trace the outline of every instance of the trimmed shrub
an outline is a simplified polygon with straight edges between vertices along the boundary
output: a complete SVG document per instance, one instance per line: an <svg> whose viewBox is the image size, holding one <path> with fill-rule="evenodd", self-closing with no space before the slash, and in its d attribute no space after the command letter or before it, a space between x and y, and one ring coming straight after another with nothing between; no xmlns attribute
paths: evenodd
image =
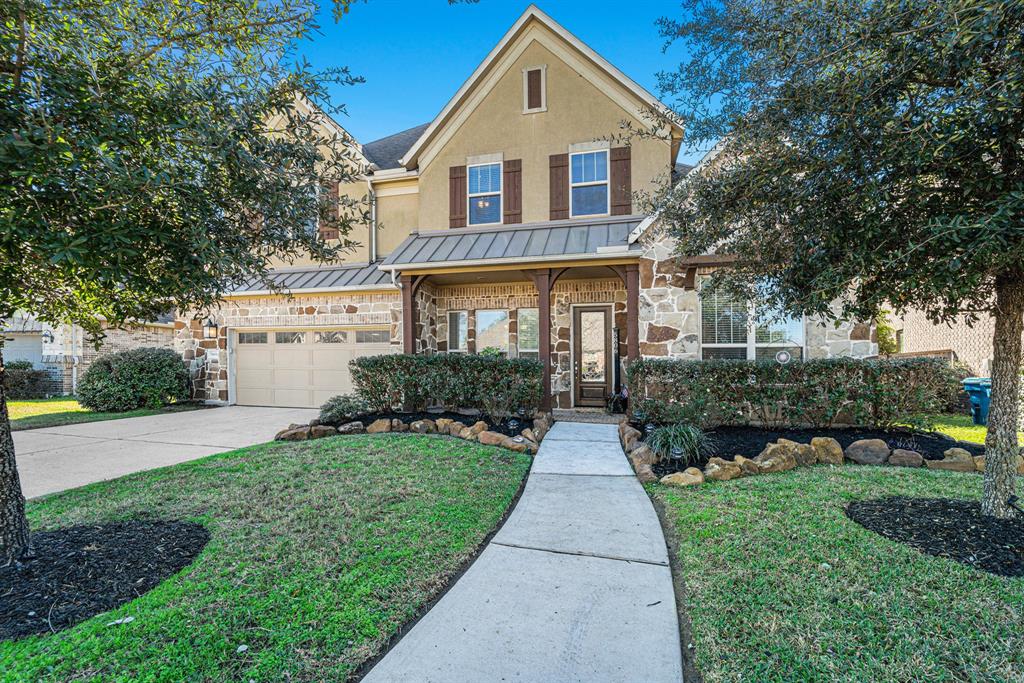
<svg viewBox="0 0 1024 683"><path fill-rule="evenodd" d="M51 386L50 374L46 371L34 368L32 362L27 360L15 360L4 363L4 379L7 398L12 399L26 399L45 398Z"/></svg>
<svg viewBox="0 0 1024 683"><path fill-rule="evenodd" d="M140 348L100 356L90 366L78 384L78 399L82 405L94 411L111 412L121 412L141 408L156 408L189 398L189 378L187 370L180 356L170 349L158 348Z"/></svg>
<svg viewBox="0 0 1024 683"><path fill-rule="evenodd" d="M760 424L772 428L796 426L827 427L837 423L884 428L900 423L927 428L927 416L940 412L958 378L947 362L925 358L866 360L839 358L780 364L770 361L716 360L712 361L642 360L631 363L626 372L632 405L631 409L636 419L663 424L683 422L709 428L724 425Z"/></svg>
<svg viewBox="0 0 1024 683"><path fill-rule="evenodd" d="M476 407L492 418L502 418L522 409L532 413L540 403L542 366L538 360L511 359L462 354L439 354L433 355L392 354L357 358L350 362L350 371L357 395L375 412L386 412L404 407L418 412L429 406L440 406L448 410Z"/></svg>
<svg viewBox="0 0 1024 683"><path fill-rule="evenodd" d="M366 403L359 397L348 395L339 395L331 398L323 404L319 417L319 423L336 427L353 420L359 415L366 412Z"/></svg>

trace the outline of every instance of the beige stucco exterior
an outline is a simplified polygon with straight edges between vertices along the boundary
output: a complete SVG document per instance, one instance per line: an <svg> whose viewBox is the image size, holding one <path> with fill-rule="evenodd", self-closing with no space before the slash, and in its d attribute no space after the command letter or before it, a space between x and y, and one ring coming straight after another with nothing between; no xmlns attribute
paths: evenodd
<svg viewBox="0 0 1024 683"><path fill-rule="evenodd" d="M471 96L421 156L419 168L420 200L419 225L422 230L446 229L449 224L449 167L465 165L468 157L500 153L505 160L522 159L523 223L549 220L549 155L569 152L569 146L623 134L621 123L626 120L636 127L647 127L637 114L641 104L617 82L585 63L546 28L536 24L522 35L479 88L478 102ZM672 145L668 140L640 138L631 141L632 191L652 189L658 180L667 180L673 161ZM545 66L547 111L523 114L523 68Z"/></svg>
<svg viewBox="0 0 1024 683"><path fill-rule="evenodd" d="M419 224L419 189L417 179L412 179L374 184L377 204L377 258L383 258L390 254Z"/></svg>

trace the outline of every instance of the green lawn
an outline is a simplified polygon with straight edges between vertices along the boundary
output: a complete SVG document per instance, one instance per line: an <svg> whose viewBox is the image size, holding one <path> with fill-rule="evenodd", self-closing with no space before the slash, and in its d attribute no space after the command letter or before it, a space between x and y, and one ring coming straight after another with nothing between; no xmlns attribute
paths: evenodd
<svg viewBox="0 0 1024 683"><path fill-rule="evenodd" d="M981 496L982 479L975 475L910 469L847 466L837 468L817 467L724 482L710 482L695 490L649 485L678 541L678 570L685 587L697 666L708 683L727 681L1024 681L1024 578L1002 578L947 560L932 557L868 531L844 516L843 505L852 500L898 495L971 499Z"/></svg>
<svg viewBox="0 0 1024 683"><path fill-rule="evenodd" d="M202 408L199 404L189 403L174 405L159 409L140 409L124 412L93 412L83 407L72 397L58 397L46 399L18 400L7 401L12 430L19 430L67 425L72 424L152 415L168 412L177 412Z"/></svg>
<svg viewBox="0 0 1024 683"><path fill-rule="evenodd" d="M212 538L194 565L129 604L57 634L0 644L0 681L340 681L381 650L390 636L444 587L502 517L529 469L530 457L507 450L436 436L386 434L336 437L309 442L267 444L89 486L28 503L34 529L135 517L177 518L197 521L207 526ZM106 623L129 614L135 621L115 628Z"/></svg>
<svg viewBox="0 0 1024 683"><path fill-rule="evenodd" d="M936 430L962 441L984 444L987 432L987 427L974 425L970 415L944 414L935 417L935 426ZM1020 432L1018 436L1020 445L1024 446L1024 432Z"/></svg>

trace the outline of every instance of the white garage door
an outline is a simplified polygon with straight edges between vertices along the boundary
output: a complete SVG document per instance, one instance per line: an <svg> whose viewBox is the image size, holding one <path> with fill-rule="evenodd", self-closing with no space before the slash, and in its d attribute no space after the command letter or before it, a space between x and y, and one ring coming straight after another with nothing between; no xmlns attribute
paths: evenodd
<svg viewBox="0 0 1024 683"><path fill-rule="evenodd" d="M22 360L29 360L38 368L42 361L42 350L41 335L37 333L4 333L3 357L5 361Z"/></svg>
<svg viewBox="0 0 1024 683"><path fill-rule="evenodd" d="M393 353L389 330L371 329L351 329L339 330L295 330L239 331L234 333L235 377L236 402L241 405L292 407L320 407L329 397L353 392L347 363L355 357Z"/></svg>

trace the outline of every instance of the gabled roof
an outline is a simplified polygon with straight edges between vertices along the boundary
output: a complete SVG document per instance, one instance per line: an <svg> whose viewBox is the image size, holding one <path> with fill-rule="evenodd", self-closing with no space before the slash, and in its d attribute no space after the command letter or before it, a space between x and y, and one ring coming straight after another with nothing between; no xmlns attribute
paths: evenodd
<svg viewBox="0 0 1024 683"><path fill-rule="evenodd" d="M526 265L531 262L634 256L639 254L640 246L630 247L628 235L643 220L639 215L603 218L568 220L485 228L465 228L441 230L412 234L383 261L381 268L385 270L511 263Z"/></svg>
<svg viewBox="0 0 1024 683"><path fill-rule="evenodd" d="M641 105L658 112L668 112L667 108L653 95L619 70L537 7L531 4L507 32L403 156L400 161L404 167L413 168L418 160L419 155L446 124L460 106L488 74L494 65L520 35L534 22L541 24L562 39L587 61L617 82L633 95ZM674 128L681 133L681 128L673 123Z"/></svg>
<svg viewBox="0 0 1024 683"><path fill-rule="evenodd" d="M386 289L394 286L389 275L379 269L380 262L326 267L311 266L303 268L278 269L270 272L269 279L276 287L292 292L329 291L369 289ZM253 279L232 291L228 296L263 294L269 292L265 282L258 279Z"/></svg>
<svg viewBox="0 0 1024 683"><path fill-rule="evenodd" d="M365 144L363 146L363 152L367 158L376 168L381 170L401 167L401 158L418 139L430 124L425 123Z"/></svg>

